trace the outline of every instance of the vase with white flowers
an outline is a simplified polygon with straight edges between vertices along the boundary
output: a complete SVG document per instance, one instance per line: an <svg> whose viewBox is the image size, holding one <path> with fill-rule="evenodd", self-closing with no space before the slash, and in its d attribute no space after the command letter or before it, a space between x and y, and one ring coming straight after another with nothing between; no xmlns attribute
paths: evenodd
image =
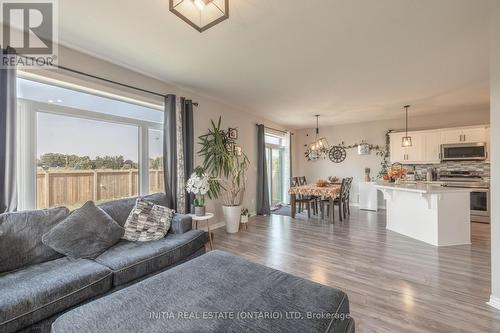
<svg viewBox="0 0 500 333"><path fill-rule="evenodd" d="M210 189L210 177L206 174L198 171L192 174L187 182L186 187L186 191L195 195L194 203L195 211L195 216L205 216L206 211L205 206L205 202L204 197Z"/></svg>

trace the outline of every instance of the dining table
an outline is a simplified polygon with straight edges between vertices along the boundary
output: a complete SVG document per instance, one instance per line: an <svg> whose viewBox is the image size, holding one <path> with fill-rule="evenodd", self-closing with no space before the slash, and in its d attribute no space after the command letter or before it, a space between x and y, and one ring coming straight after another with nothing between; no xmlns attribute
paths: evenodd
<svg viewBox="0 0 500 333"><path fill-rule="evenodd" d="M315 184L310 184L298 186L290 187L288 192L290 196L291 200L291 217L295 219L296 213L296 200L298 195L313 197L321 197L329 199L332 212L329 217L332 223L334 223L334 213L333 215L334 200L339 197L341 189L341 183L334 183L332 184L328 184L325 186L319 186Z"/></svg>

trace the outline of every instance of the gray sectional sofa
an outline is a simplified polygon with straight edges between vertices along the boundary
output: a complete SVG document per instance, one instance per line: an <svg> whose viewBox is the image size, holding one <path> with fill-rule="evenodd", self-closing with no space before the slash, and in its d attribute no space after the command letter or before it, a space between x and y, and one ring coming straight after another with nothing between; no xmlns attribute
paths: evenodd
<svg viewBox="0 0 500 333"><path fill-rule="evenodd" d="M52 333L141 333L202 332L211 333L234 332L339 333L355 333L354 319L350 315L349 301L347 295L340 290L326 286L257 264L231 254L216 250L122 290L67 312L57 319L52 326Z"/></svg>
<svg viewBox="0 0 500 333"><path fill-rule="evenodd" d="M52 209L0 214L0 332L5 333L20 331L25 332L50 332L50 325L60 314L70 309L137 282L204 253L208 238L205 232L193 229L190 216L176 214L173 219L171 229L165 238L157 241L141 243L122 240L110 248L94 260L81 259L73 260L59 254L41 242L42 235L67 217L71 213L66 207ZM118 222L122 227L135 204L136 197L104 203L99 206ZM149 201L166 206L165 194L155 194L144 197Z"/></svg>

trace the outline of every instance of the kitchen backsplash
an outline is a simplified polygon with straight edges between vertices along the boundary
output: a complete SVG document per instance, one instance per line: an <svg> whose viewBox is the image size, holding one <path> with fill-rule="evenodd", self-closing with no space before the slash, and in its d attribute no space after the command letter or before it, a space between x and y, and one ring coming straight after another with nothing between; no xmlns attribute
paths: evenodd
<svg viewBox="0 0 500 333"><path fill-rule="evenodd" d="M414 166L416 178L419 180L423 180L426 179L426 173L429 168L435 168L438 173L441 171L472 171L479 172L483 177L486 181L490 182L490 163L474 161L450 161L432 165L404 165L410 172Z"/></svg>

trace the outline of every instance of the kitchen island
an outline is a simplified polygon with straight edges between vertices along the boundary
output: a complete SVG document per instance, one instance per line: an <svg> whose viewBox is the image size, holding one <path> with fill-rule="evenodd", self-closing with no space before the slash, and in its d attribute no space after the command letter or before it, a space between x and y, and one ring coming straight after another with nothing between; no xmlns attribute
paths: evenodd
<svg viewBox="0 0 500 333"><path fill-rule="evenodd" d="M470 195L471 189L446 187L435 184L410 183L406 184L378 183L374 186L383 193L386 200L387 229L436 246L462 245L471 243L470 230L471 226L470 215Z"/></svg>

